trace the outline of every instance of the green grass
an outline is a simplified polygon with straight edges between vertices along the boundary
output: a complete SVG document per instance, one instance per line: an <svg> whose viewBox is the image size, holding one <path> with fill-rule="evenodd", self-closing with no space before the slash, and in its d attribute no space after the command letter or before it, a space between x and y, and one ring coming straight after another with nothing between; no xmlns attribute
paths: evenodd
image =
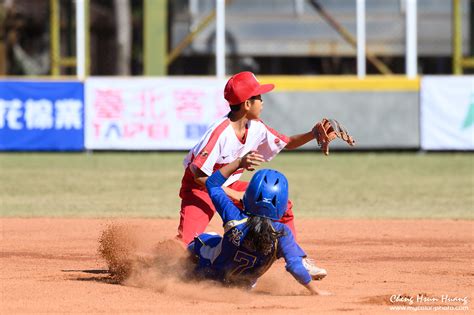
<svg viewBox="0 0 474 315"><path fill-rule="evenodd" d="M440 218L473 219L474 207L474 162L472 153L419 154L415 153L334 153L326 158L319 153L282 153L264 166L278 169L287 175L290 183L290 197L293 201L295 214L299 217L369 218ZM0 215L6 217L35 217L42 216L81 217L178 217L180 201L178 194L183 170L181 162L186 153L96 153L92 154L34 153L0 153ZM243 178L248 180L252 173L246 173Z"/></svg>

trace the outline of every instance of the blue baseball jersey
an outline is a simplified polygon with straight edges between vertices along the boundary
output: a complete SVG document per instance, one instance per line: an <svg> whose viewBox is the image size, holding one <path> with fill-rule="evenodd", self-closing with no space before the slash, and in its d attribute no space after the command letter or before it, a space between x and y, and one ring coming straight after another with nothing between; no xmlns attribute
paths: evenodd
<svg viewBox="0 0 474 315"><path fill-rule="evenodd" d="M231 284L251 285L266 272L276 259L284 257L286 264L286 270L292 274L296 280L303 284L311 282L311 277L303 265L302 258L307 256L296 242L290 229L282 223L271 221L275 231L284 231L284 236L280 237L267 252L259 252L252 248L252 244L245 240L249 228L246 223L249 217L232 203L221 187L227 179L217 170L207 180L206 185L208 192L217 211L223 220L224 233L223 237L208 234L202 235L195 240L193 251L201 258L196 271L205 277Z"/></svg>

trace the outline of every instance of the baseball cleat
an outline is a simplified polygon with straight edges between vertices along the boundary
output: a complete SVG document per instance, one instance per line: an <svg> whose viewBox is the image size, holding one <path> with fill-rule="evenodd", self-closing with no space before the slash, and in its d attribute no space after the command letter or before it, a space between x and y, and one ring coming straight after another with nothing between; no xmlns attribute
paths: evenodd
<svg viewBox="0 0 474 315"><path fill-rule="evenodd" d="M327 276L327 272L325 269L317 267L314 262L314 260L306 257L302 259L303 265L308 272L311 276L313 280L321 280Z"/></svg>

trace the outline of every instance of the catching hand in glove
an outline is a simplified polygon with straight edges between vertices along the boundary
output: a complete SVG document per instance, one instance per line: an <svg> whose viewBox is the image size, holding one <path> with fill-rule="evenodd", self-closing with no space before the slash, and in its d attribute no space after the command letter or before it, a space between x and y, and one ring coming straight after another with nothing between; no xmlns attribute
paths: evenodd
<svg viewBox="0 0 474 315"><path fill-rule="evenodd" d="M336 138L340 138L346 142L351 146L354 146L355 140L350 136L348 132L337 120L324 118L321 122L318 122L312 130L316 139L324 154L327 155L329 154L329 143Z"/></svg>

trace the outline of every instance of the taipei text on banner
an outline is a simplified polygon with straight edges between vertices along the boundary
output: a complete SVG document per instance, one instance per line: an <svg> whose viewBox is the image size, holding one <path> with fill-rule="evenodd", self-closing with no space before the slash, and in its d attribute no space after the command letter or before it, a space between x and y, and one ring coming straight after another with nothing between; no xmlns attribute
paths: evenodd
<svg viewBox="0 0 474 315"><path fill-rule="evenodd" d="M228 112L228 106L223 97L223 84L215 79L201 78L135 78L131 79L119 78L102 78L94 77L86 80L85 88L86 108L86 130L85 145L87 149L151 150L173 150L188 149L193 146L206 130L211 123Z"/></svg>
<svg viewBox="0 0 474 315"><path fill-rule="evenodd" d="M474 150L474 76L423 76L421 83L421 147L425 150Z"/></svg>
<svg viewBox="0 0 474 315"><path fill-rule="evenodd" d="M43 150L54 151L79 151L84 149L84 112L83 108L84 88L82 82L48 81L0 81L0 150L31 151Z"/></svg>

